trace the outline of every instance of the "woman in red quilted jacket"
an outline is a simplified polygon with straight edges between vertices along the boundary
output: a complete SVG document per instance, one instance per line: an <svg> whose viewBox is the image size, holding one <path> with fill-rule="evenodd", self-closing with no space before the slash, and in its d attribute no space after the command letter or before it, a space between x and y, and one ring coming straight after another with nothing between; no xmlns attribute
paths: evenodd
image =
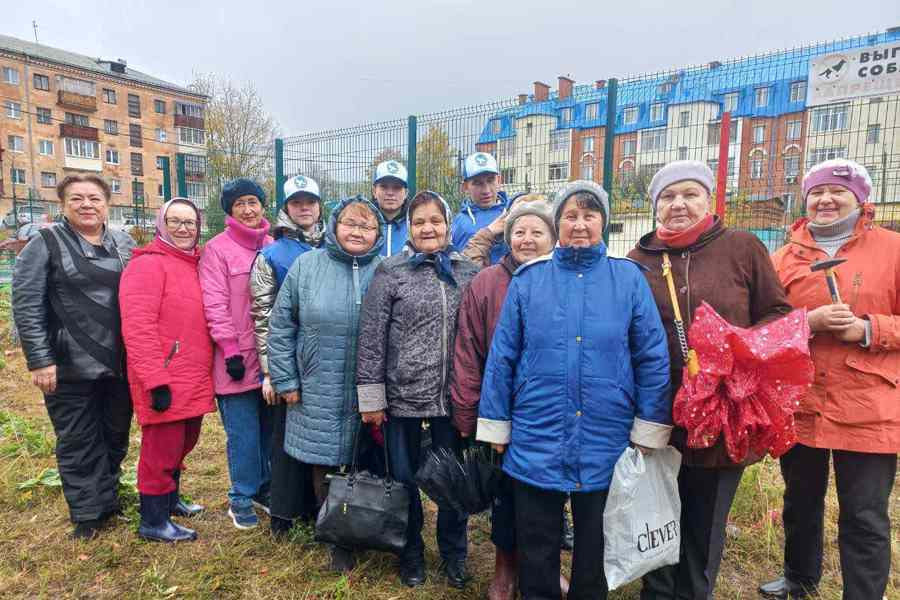
<svg viewBox="0 0 900 600"><path fill-rule="evenodd" d="M199 259L200 213L193 203L183 198L174 198L162 206L157 217L155 239L145 247L137 250L122 277L119 292L123 335L126 347L128 379L137 420L143 430L138 471L141 521L138 534L145 539L168 542L197 539L196 532L171 522L170 515L193 516L204 508L183 502L179 495L179 481L184 459L197 443L204 414L215 411L212 378L213 349L204 313L197 268Z"/></svg>

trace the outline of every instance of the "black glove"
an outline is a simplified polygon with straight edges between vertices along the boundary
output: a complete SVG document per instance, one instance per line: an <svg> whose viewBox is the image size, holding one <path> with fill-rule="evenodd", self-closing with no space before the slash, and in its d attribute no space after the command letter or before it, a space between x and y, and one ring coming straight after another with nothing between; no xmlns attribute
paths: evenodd
<svg viewBox="0 0 900 600"><path fill-rule="evenodd" d="M245 370L244 359L242 355L236 355L229 357L225 360L226 364L226 371L233 381L239 381L243 379L245 374Z"/></svg>
<svg viewBox="0 0 900 600"><path fill-rule="evenodd" d="M164 412L170 407L172 399L171 391L168 385L162 385L150 390L152 399L151 408L158 412Z"/></svg>

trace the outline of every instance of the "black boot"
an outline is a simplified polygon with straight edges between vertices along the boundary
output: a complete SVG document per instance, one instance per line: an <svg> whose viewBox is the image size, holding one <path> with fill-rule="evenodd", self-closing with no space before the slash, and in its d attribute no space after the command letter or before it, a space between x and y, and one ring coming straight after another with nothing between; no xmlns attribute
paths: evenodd
<svg viewBox="0 0 900 600"><path fill-rule="evenodd" d="M138 535L143 538L148 540L166 542L191 541L197 538L196 532L190 529L182 527L172 522L169 517L170 503L171 494L159 495L152 495L140 494L140 512L141 518Z"/></svg>
<svg viewBox="0 0 900 600"><path fill-rule="evenodd" d="M185 502L180 495L180 469L173 471L173 478L176 485L176 489L170 493L170 514L174 516L187 517L193 517L198 515L204 510L203 506L198 504Z"/></svg>
<svg viewBox="0 0 900 600"><path fill-rule="evenodd" d="M77 539L90 540L97 536L103 525L103 519L93 519L91 520L76 522L75 527L71 534L72 538Z"/></svg>
<svg viewBox="0 0 900 600"><path fill-rule="evenodd" d="M425 566L424 561L424 556L411 558L400 557L399 564L399 572L401 583L409 587L416 587L424 584L426 580Z"/></svg>
<svg viewBox="0 0 900 600"><path fill-rule="evenodd" d="M289 519L285 519L275 516L271 516L270 525L272 535L277 538L282 539L287 537L294 524L293 520Z"/></svg>
<svg viewBox="0 0 900 600"><path fill-rule="evenodd" d="M805 599L813 596L818 593L814 586L809 589L798 583L792 581L783 576L779 578L763 584L759 586L758 591L762 597L774 600L796 600Z"/></svg>

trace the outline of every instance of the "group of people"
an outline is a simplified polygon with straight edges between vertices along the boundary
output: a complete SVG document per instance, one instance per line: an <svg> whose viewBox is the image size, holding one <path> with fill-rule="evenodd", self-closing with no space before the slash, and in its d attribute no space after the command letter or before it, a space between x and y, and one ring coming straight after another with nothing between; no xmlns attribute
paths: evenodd
<svg viewBox="0 0 900 600"><path fill-rule="evenodd" d="M398 557L398 577L409 587L426 582L422 505L415 481L426 435L433 449L458 453L470 443L488 443L502 460L504 479L493 505L491 536L497 555L488 594L491 599L605 598L603 514L615 462L630 444L646 454L671 444L683 453L678 483L681 507L681 562L644 576L641 599L711 599L723 553L727 517L744 468L762 457L733 463L720 440L706 450L688 447L685 429L672 424L672 403L685 367L676 316L680 311L688 328L696 308L705 301L731 324L751 328L773 322L799 306L807 309L816 379L795 413L798 444L780 460L785 486L785 573L758 590L770 599L812 596L822 575L824 502L832 455L840 504L839 543L845 598L881 599L889 575L891 530L888 508L900 447L900 236L875 225L867 170L852 161L830 160L810 168L802 182L807 214L792 227L788 243L772 257L751 233L731 230L710 209L715 177L704 163L676 160L655 173L649 191L657 224L624 259L608 256L603 239L610 220L609 196L593 181L571 181L551 199L535 192L506 198L495 157L479 151L463 161L465 201L457 216L435 191L407 194L406 168L396 160L382 162L374 171L372 199L351 196L326 213L316 181L300 174L284 183L285 200L270 231L263 188L247 178L229 182L220 196L227 227L200 248L201 212L188 198L173 198L158 210L155 240L139 250L127 234L106 227L110 189L96 174L69 175L57 186L64 221L41 230L19 254L13 281L13 312L32 379L41 390L57 436L57 461L76 537L91 538L121 509L116 492L133 410L142 429L138 478L142 538L166 542L193 540L197 532L171 519L199 514L204 508L181 499L180 485L187 456L198 441L203 416L218 409L224 426L230 482L228 514L237 529L254 528L264 510L277 537L315 516L328 494L328 477L354 461L390 474L411 489L406 544ZM439 507L436 539L447 584L461 589L467 582L467 515ZM565 502L571 502L574 530L571 582L559 574ZM837 281L841 300L834 301L813 262L829 257L846 258ZM353 570L356 548L330 547L332 569Z"/></svg>

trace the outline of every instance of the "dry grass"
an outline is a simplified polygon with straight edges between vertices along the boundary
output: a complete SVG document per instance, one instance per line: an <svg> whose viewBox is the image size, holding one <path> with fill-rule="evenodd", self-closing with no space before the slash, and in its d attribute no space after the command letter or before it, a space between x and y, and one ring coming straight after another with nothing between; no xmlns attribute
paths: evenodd
<svg viewBox="0 0 900 600"><path fill-rule="evenodd" d="M433 541L433 513L427 524L429 584L413 591L398 584L391 556L369 552L348 578L327 572L327 554L313 542L310 530L294 529L290 541L277 543L268 535L266 519L256 531L242 532L234 529L225 513L228 482L224 453L224 434L217 415L207 416L200 443L189 458L183 486L186 492L209 509L190 524L201 534L198 542L173 546L144 542L135 537L136 513L133 503L123 517L95 541L72 542L65 502L58 487L37 486L27 490L17 490L17 485L56 465L45 443L53 437L40 395L28 383L20 352L7 351L5 368L0 367L0 411L20 417L14 427L0 428L0 598L222 598L443 599L484 597L494 561L485 517L474 518L470 527L470 566L476 580L462 593L446 587L437 573L438 558ZM732 523L716 597L729 599L756 598L755 586L780 570L783 537L779 518L781 484L776 462L769 460L747 471L731 516ZM832 493L829 506L823 599L840 598L840 582L836 538L836 504ZM889 598L900 598L900 559L895 555ZM638 599L637 584L611 594L612 599ZM134 429L127 466L134 466L139 442L139 430ZM892 505L892 521L898 522L900 511L896 493Z"/></svg>

